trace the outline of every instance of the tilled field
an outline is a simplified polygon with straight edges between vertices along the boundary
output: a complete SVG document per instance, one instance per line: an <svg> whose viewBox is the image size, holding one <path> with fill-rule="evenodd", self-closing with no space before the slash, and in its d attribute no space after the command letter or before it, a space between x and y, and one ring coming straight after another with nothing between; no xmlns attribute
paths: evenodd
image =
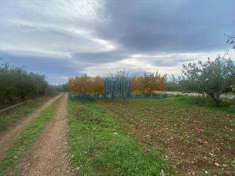
<svg viewBox="0 0 235 176"><path fill-rule="evenodd" d="M171 165L175 168L177 175L187 175L191 176L196 175L226 175L230 176L235 174L235 120L235 116L224 112L206 107L201 107L182 102L176 98L171 98L163 100L152 100L146 99L140 100L118 101L104 101L99 102L106 107L106 111L112 114L114 118L120 122L124 130L139 141L144 146L146 151L156 148L161 151L165 158L170 161Z"/></svg>

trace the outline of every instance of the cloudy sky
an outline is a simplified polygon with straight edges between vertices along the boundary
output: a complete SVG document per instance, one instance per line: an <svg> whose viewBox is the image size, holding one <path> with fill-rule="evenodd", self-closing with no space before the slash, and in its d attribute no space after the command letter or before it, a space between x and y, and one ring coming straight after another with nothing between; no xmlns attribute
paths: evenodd
<svg viewBox="0 0 235 176"><path fill-rule="evenodd" d="M69 77L86 73L91 76L100 75L104 76L119 70L126 70L133 74L157 71L161 73L179 73L182 64L199 59L201 60L223 54L228 47L225 43L226 38L224 34L235 35L235 0L0 0L0 54L1 62L7 62L14 65L23 67L28 70L44 74L51 83L56 84L63 83ZM234 58L234 51L230 51L230 57Z"/></svg>

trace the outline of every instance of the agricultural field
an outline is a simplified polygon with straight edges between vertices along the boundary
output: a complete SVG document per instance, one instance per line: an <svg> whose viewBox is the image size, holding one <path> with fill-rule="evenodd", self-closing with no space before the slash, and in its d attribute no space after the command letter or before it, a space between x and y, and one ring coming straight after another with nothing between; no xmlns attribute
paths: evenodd
<svg viewBox="0 0 235 176"><path fill-rule="evenodd" d="M233 175L235 170L235 155L234 151L235 141L234 133L235 129L235 109L231 102L225 102L219 107L215 107L213 103L207 99L192 97L177 96L173 97L157 98L142 98L120 99L110 100L106 99L100 100L75 100L69 99L67 92L51 98L46 101L40 102L44 105L39 108L35 107L31 120L25 121L16 121L14 125L11 125L2 132L0 138L0 176L11 175L34 175L38 173L47 175L63 173L63 175L116 176L122 175L145 176L167 176L228 175Z"/></svg>
<svg viewBox="0 0 235 176"><path fill-rule="evenodd" d="M235 132L235 112L233 107L229 108L215 108L206 102L199 104L195 104L195 98L187 97L173 97L165 99L134 99L125 101L121 100L110 101L86 102L69 102L69 114L70 124L69 139L71 147L72 156L72 160L75 167L81 175L181 175L233 175L235 171L235 155L234 151L235 141L234 130Z"/></svg>
<svg viewBox="0 0 235 176"><path fill-rule="evenodd" d="M151 151L145 152L143 147L133 138L126 133L121 127L119 123L114 119L110 113L106 112L105 107L100 104L92 102L85 103L75 102L69 102L69 117L70 123L69 138L69 142L71 146L72 159L77 175L116 175L114 176L123 175L131 175L135 176L150 175L159 175L160 173L168 175L172 175L173 173L166 162L162 159L158 150L152 149Z"/></svg>

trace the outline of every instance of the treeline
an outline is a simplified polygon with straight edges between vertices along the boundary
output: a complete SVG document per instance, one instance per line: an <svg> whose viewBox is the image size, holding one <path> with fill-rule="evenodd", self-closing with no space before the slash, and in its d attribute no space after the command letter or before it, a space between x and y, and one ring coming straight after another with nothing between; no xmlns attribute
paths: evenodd
<svg viewBox="0 0 235 176"><path fill-rule="evenodd" d="M26 100L26 99L38 97L55 93L55 91L53 87L49 86L43 75L41 75L34 73L30 72L30 73L21 68L9 66L8 64L3 64L1 65L0 66L0 85L1 83L0 90L0 105L12 104L13 103Z"/></svg>
<svg viewBox="0 0 235 176"><path fill-rule="evenodd" d="M202 94L212 98L216 105L220 105L221 99L221 94L228 92L235 92L235 67L234 63L231 59L227 59L219 57L214 60L207 59L209 60L205 62L199 61L195 63L190 63L182 66L182 74L177 77L173 75L169 76L162 76L157 73L144 74L143 76L129 77L122 73L121 77L125 78L130 79L131 83L131 91L132 95L135 94L149 95L153 94L157 91L173 91L190 92L194 92ZM69 89L73 94L80 95L103 95L104 91L104 78L100 77L90 77L85 75L69 79ZM120 72L116 76L120 77Z"/></svg>
<svg viewBox="0 0 235 176"><path fill-rule="evenodd" d="M124 73L119 72L117 75L112 75L112 78L116 76L120 78L127 79L125 78L130 79L131 83L131 92L135 94L142 94L144 95L149 94L153 94L155 90L156 91L162 91L166 89L165 80L165 76L161 76L160 74L156 73L145 73L143 76L129 77ZM69 79L69 89L73 94L80 95L103 95L104 91L104 78L98 76L96 77L90 77L86 75L81 75L83 76L76 77Z"/></svg>

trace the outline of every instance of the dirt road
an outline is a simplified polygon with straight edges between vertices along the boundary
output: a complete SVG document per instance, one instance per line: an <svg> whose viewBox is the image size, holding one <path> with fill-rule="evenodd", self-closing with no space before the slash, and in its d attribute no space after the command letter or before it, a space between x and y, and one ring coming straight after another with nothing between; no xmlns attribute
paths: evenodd
<svg viewBox="0 0 235 176"><path fill-rule="evenodd" d="M50 105L60 98L63 95L59 95L51 99L44 104L34 112L30 115L24 118L13 128L3 133L0 133L0 159L1 161L4 157L7 150L15 140L18 134L25 129L25 128L32 120L40 115L40 113Z"/></svg>
<svg viewBox="0 0 235 176"><path fill-rule="evenodd" d="M51 122L49 122L38 141L34 145L30 153L24 160L21 167L23 176L68 176L72 174L68 157L68 150L66 138L66 133L68 128L67 125L67 93L60 100L57 109L56 113Z"/></svg>

